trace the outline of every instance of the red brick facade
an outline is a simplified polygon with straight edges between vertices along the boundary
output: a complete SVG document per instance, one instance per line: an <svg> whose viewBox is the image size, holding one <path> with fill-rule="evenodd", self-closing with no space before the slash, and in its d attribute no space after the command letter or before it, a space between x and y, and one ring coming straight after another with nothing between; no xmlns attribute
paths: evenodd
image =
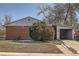
<svg viewBox="0 0 79 59"><path fill-rule="evenodd" d="M25 38L29 36L29 27L27 26L6 26L6 39L10 40L13 39L18 39L16 38L20 36L22 40L23 39L27 39Z"/></svg>

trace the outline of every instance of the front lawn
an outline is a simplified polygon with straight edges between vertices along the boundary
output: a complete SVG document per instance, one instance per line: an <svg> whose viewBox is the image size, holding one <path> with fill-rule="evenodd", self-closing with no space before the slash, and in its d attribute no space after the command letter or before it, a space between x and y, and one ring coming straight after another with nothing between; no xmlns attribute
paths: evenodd
<svg viewBox="0 0 79 59"><path fill-rule="evenodd" d="M53 44L47 43L42 43L44 42L38 43L40 42L36 43L20 43L8 40L0 40L0 52L17 52L30 53L62 53L55 45L55 44L51 43Z"/></svg>

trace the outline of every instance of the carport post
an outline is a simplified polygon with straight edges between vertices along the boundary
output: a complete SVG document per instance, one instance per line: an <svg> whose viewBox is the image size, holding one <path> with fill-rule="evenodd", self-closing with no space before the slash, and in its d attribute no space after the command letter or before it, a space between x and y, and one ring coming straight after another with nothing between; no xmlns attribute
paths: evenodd
<svg viewBox="0 0 79 59"><path fill-rule="evenodd" d="M72 29L72 38L74 41L74 33L75 35L74 29Z"/></svg>
<svg viewBox="0 0 79 59"><path fill-rule="evenodd" d="M57 35L56 33L57 40L60 40L60 30L58 26L57 27L57 33L56 31Z"/></svg>

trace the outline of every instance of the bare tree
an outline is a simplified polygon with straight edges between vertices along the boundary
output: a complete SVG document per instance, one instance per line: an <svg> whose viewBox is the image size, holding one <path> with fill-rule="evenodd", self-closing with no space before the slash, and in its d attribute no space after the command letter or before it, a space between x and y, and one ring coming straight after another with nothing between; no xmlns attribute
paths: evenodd
<svg viewBox="0 0 79 59"><path fill-rule="evenodd" d="M49 23L52 23L52 24L55 23L56 24L57 23L61 24L62 23L67 25L71 25L72 26L75 25L77 21L77 13L79 12L79 4L76 3L66 3L66 4L51 4L50 6L46 6L46 8L45 7L44 8L43 7L39 9L42 9L42 10L39 10L39 14L43 14L45 17L43 17L49 20ZM53 6L53 7L52 6ZM42 10L43 10L43 11ZM41 12L42 11L42 12Z"/></svg>
<svg viewBox="0 0 79 59"><path fill-rule="evenodd" d="M78 8L79 10L79 4L76 3L72 4L74 3L69 3L64 5L65 11L65 19L64 24L68 19L69 22L72 26L76 24L77 20L77 13L79 12Z"/></svg>
<svg viewBox="0 0 79 59"><path fill-rule="evenodd" d="M12 19L11 16L6 15L4 18L4 24L6 24L10 23Z"/></svg>
<svg viewBox="0 0 79 59"><path fill-rule="evenodd" d="M63 9L59 9L62 7L57 4L52 4L49 6L44 7L46 6L42 7L40 7L39 10L38 14L40 15L40 14L44 15L45 20L49 22L47 23L57 23L61 21L62 19L60 18L63 18L63 11L64 13ZM53 7L53 5L54 5L54 6ZM61 17L61 15L62 15L62 16Z"/></svg>

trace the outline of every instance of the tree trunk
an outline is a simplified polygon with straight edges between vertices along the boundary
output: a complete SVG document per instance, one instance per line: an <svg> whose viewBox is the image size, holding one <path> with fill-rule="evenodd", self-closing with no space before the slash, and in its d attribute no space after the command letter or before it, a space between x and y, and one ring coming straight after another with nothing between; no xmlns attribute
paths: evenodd
<svg viewBox="0 0 79 59"><path fill-rule="evenodd" d="M67 10L66 16L64 22L65 25L68 17L68 14L70 10L70 3L69 6Z"/></svg>

